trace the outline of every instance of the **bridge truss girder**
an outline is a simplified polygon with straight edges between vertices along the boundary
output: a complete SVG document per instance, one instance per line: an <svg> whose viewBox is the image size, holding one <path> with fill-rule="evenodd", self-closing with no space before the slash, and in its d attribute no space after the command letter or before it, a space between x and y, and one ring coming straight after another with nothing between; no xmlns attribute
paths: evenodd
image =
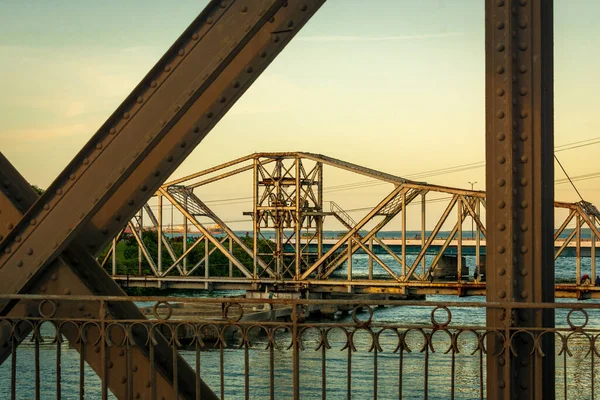
<svg viewBox="0 0 600 400"><path fill-rule="evenodd" d="M456 282L455 286L470 284L477 293L485 287L476 285L463 273L465 246L475 249L475 263L485 272L484 249L487 232L482 214L486 209L485 192L415 182L324 156L298 152L282 153L255 153L166 184L156 193L164 198L176 192L187 193L199 207L195 212L184 213L181 235L189 238L193 234L185 227L201 225L197 218L207 219L222 230L224 234L214 235L205 227L191 246L196 246L201 239L215 243L209 253L222 252L229 260L230 265L241 265L242 276L220 275L210 272L198 275L193 268L184 273L175 268L174 257L180 265L186 258L185 249L174 255L159 253L158 258L169 257L171 265L160 273L144 277L145 284L153 279L168 286L171 281L183 287L236 287L255 288L280 282L288 285L331 286L362 287L370 282L373 286L407 288L417 284L434 288L445 282ZM253 211L244 213L252 219L254 235L252 240L245 240L247 248L236 247L240 252L234 252L216 244L241 240L229 226L202 202L196 192L207 185L242 173L253 174ZM389 183L393 190L357 222L333 200L327 211L322 194L326 189L323 166L337 167ZM556 235L556 256L562 255L567 247L576 249L578 267L572 272L578 285L584 237L575 229L567 240L560 239L560 233L576 220L590 228L594 238L588 245L591 254L595 254L595 239L600 237L597 209L589 203L555 203L556 208L570 211ZM324 252L323 225L332 219L339 222L348 230ZM449 252L456 256L455 278L430 283L439 271L443 256ZM403 236L396 244L401 250L394 251L378 234L391 226L399 226ZM406 227L412 210L420 209L420 238L409 238ZM354 269L351 259L358 251L367 256L367 272ZM431 205L446 203L444 210L432 220ZM178 211L185 211L186 200L181 196L174 204ZM383 261L375 246L391 257L392 261ZM412 256L407 247L421 245L417 253ZM140 277L130 277L129 284L141 284ZM239 259L240 254L252 257L251 261ZM436 221L431 233L425 228ZM340 276L341 268L346 268L348 272Z"/></svg>
<svg viewBox="0 0 600 400"><path fill-rule="evenodd" d="M319 8L325 0L288 1L280 0L242 0L220 1L212 0L149 73L38 200L32 199L11 222L7 220L8 213L2 212L0 225L9 226L0 239L0 294L26 293L41 285L47 272L66 264L73 271L78 271L81 286L92 290L86 295L124 294L93 258L125 225L229 109ZM152 353L159 356L158 361L144 353L145 346L134 347L133 352L141 351L137 390L151 392L152 397L181 398L216 398L211 390L197 379L187 363L156 332L149 341ZM103 398L109 388L119 398L133 397L132 392L120 389L134 382L126 376L119 376L119 387L115 387L104 368L109 361L101 348L101 364L94 364L92 355L81 352L102 378ZM28 194L21 190L17 197L9 198L12 188L26 188L28 183L14 174L4 181L0 203L3 207L20 206ZM119 319L138 319L142 316L135 305L126 303L112 310ZM23 317L23 308L13 301L0 304L3 317L14 312ZM2 352L15 347L19 343L3 343ZM79 314L76 310L66 310L69 318L77 318ZM152 384L141 383L144 378Z"/></svg>

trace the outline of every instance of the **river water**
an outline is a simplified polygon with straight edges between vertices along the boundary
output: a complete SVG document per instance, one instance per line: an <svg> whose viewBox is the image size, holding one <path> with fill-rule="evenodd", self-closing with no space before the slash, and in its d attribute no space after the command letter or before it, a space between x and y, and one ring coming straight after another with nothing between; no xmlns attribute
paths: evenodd
<svg viewBox="0 0 600 400"><path fill-rule="evenodd" d="M365 331L358 331L353 338L357 350L351 354L351 398L364 400L373 398L375 381L379 399L398 399L400 354L394 351L398 342L396 334L382 333L379 339L382 349L376 354L369 350L372 342L371 336ZM402 393L404 399L423 399L425 389L425 362L428 357L427 391L430 399L450 399L452 352L444 354L451 342L444 332L437 332L432 339L435 351L422 351L423 336L415 330L407 335L407 344L412 352L403 352ZM595 355L587 354L590 347L589 340L578 333L569 339L570 354L566 358L567 395L569 399L592 399L592 361L597 372L600 368ZM485 354L480 361L474 333L465 333L460 335L454 378L456 399L480 399L480 367L485 372ZM348 390L348 350L342 349L347 340L341 330L332 330L328 337L331 348L326 350L326 392L329 399L344 399ZM319 342L317 330L309 330L303 337L304 349L299 353L301 399L320 399L322 387L321 369L322 361L322 349L315 350ZM265 337L255 337L249 352L250 397L254 399L269 398L270 374L270 355ZM291 335L281 332L275 338L276 347L273 352L275 389L275 399L288 399L292 398L292 351L287 349ZM430 325L431 307L404 306L374 309L373 323L401 325L416 324ZM227 347L223 352L223 368L226 374L224 392L227 399L241 399L244 393L244 351ZM19 346L17 353L17 399L33 399L34 365L34 346L28 339ZM62 397L66 399L79 398L79 354L63 343L61 358ZM42 399L56 399L56 346L47 340L40 347ZM220 394L220 350L201 351L201 377L216 393ZM485 326L485 310L477 308L452 308L452 321L450 327L461 325ZM556 280L574 281L575 259L559 258L556 264ZM100 399L100 381L93 371L86 366L86 399ZM0 399L10 398L10 357L0 368ZM563 398L565 354L556 356L556 382L557 398ZM367 256L358 254L353 257L353 273L358 276L367 274ZM428 296L428 300L439 302L484 301L483 297L458 298L453 296ZM590 309L588 328L600 329L600 312ZM558 310L556 314L556 326L566 326L566 310ZM391 257L382 255L381 259L399 273L399 268ZM194 366L195 352L183 350L182 355ZM374 262L374 275L383 277L386 272ZM232 293L199 293L194 296L221 296ZM351 322L351 317L341 317L331 323ZM582 274L589 266L589 259L583 259ZM53 333L51 327L46 327L44 334L50 338ZM475 257L467 257L467 263L472 269ZM346 274L343 266L336 274L344 278ZM600 388L596 376L594 380L596 389ZM596 302L588 299L582 305ZM365 311L359 318L368 317ZM375 377L375 364L377 368L377 381ZM557 340L557 355L560 350ZM485 387L485 375L482 380Z"/></svg>

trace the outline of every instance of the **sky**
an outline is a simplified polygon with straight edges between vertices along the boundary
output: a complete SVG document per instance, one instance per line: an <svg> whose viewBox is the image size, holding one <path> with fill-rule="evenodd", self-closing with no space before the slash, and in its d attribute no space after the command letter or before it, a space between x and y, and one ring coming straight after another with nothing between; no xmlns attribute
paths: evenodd
<svg viewBox="0 0 600 400"><path fill-rule="evenodd" d="M423 172L484 161L484 9L482 0L425 0L421 1L383 0L329 0L172 176L179 177L257 151L306 151L320 153L408 178ZM152 0L108 1L98 2L0 0L0 149L33 185L48 186L208 2L199 0L180 0L176 3ZM555 144L559 146L600 136L597 114L600 105L599 94L600 40L596 23L600 10L600 1L555 0ZM596 156L600 143L557 153L571 177L600 171ZM373 186L358 190L336 192L335 202L349 209L372 206L392 189L388 186ZM485 188L483 166L449 174L436 175L420 180L450 186ZM250 196L251 174L227 183L201 189L200 198L210 200ZM600 204L599 178L575 182L584 199ZM364 177L325 169L326 186L366 181ZM215 209L226 220L237 220L252 204L239 204ZM575 191L564 183L556 186L556 200L578 201ZM564 176L556 170L557 180Z"/></svg>

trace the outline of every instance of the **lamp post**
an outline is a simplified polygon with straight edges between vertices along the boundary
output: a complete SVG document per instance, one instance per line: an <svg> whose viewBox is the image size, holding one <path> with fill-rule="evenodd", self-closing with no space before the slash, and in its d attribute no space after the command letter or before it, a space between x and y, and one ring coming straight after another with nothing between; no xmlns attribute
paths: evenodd
<svg viewBox="0 0 600 400"><path fill-rule="evenodd" d="M474 238L474 218L472 218L472 223L471 236L473 240ZM470 181L468 182L471 186L471 190L475 189L474 188L474 185L478 183L477 181L471 182Z"/></svg>

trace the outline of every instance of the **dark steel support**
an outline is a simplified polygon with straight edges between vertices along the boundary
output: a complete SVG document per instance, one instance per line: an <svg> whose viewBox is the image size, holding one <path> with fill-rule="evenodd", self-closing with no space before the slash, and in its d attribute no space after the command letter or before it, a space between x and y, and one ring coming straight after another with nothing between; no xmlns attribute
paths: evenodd
<svg viewBox="0 0 600 400"><path fill-rule="evenodd" d="M36 273L51 262L75 238L92 253L100 251L146 201L204 137L322 4L324 0L286 2L282 0L238 0L228 2L212 1L149 74L62 173L1 243L0 267L16 274L18 261L24 262L22 271ZM13 293L22 289L27 283L27 276L24 272L12 281L3 284L3 291Z"/></svg>
<svg viewBox="0 0 600 400"><path fill-rule="evenodd" d="M41 275L32 277L24 291L31 294L55 295L114 296L125 296L124 292L100 266L94 258L75 244L71 244ZM177 377L181 398L194 398L196 388L189 383L193 381L194 372L184 360L177 354L173 364L173 353L163 335L157 332L153 336L155 342L154 349L161 358L168 361L164 364L149 359L147 345L149 341L148 331L134 329L132 357L140 371L131 378L140 395L145 394L147 377L150 370L156 370L156 385L158 393L167 397L173 396L173 371L169 367L177 364ZM9 228L14 220L18 218L36 202L37 195L25 180L0 152L0 181L2 185L0 192L1 217L0 236L6 233L4 227ZM103 383L118 398L126 398L127 385L121 381L125 367L119 352L126 346L114 345L104 358L94 351L84 351L83 359L103 378L104 360L114 360L113 379L108 379ZM146 319L135 304L126 302L109 304L106 319ZM56 317L75 318L99 317L104 315L96 309L80 304L76 307L72 304L59 307ZM13 302L6 308L9 318L21 318L27 315L37 315L38 309L30 305ZM9 356L13 342L7 344L0 325L0 365ZM64 329L63 334L75 349L82 351L78 333L72 329ZM202 398L212 399L216 398L210 389L200 380L200 389ZM19 337L25 339L32 327L27 324L21 324ZM11 279L0 269L0 279Z"/></svg>
<svg viewBox="0 0 600 400"><path fill-rule="evenodd" d="M486 0L486 161L487 219L487 302L554 302L553 231L554 227L553 116L553 0ZM555 356L553 339L548 334L541 338L541 353L534 350L529 333L521 334L524 340L512 339L514 354L497 335L488 335L487 376L487 399L554 399L554 380ZM505 334L514 334L521 327L552 327L555 323L553 310L498 308L487 312L487 325Z"/></svg>

